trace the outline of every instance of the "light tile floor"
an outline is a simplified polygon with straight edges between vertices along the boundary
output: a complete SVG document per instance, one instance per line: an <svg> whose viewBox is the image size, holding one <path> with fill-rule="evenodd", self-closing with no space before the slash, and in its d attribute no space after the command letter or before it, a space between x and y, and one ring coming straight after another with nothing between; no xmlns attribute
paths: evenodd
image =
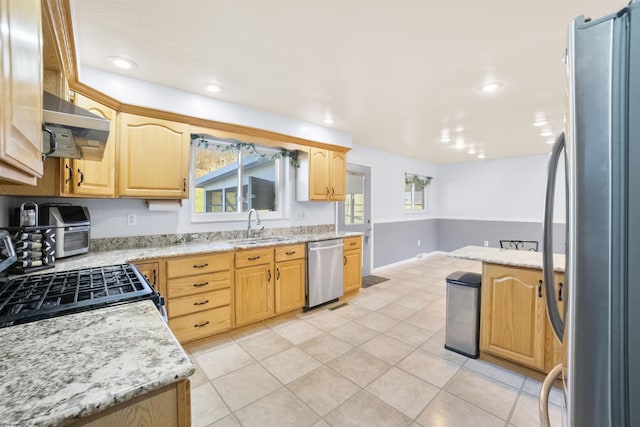
<svg viewBox="0 0 640 427"><path fill-rule="evenodd" d="M375 273L390 280L362 290L344 306L337 308L338 304L294 316L266 321L232 335L185 346L196 366L196 373L191 377L192 395L192 421L194 426L368 426L436 426L440 427L495 426L537 427L539 382L486 362L467 358L444 349L446 297L445 275L457 270L481 272L480 263L434 255L391 266ZM561 415L562 395L557 389L551 395L550 413L552 425L562 425Z"/></svg>

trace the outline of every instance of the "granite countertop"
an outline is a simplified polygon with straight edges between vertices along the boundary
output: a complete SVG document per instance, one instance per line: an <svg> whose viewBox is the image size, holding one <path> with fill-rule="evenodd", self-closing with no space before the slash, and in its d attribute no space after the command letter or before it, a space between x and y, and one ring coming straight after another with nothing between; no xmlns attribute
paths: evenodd
<svg viewBox="0 0 640 427"><path fill-rule="evenodd" d="M205 253L229 251L233 250L302 243L361 235L364 233L352 232L329 232L323 233L290 236L280 241L273 241L257 239L242 239L236 240L186 243L159 247L128 249L117 249L99 252L91 252L87 254L56 260L54 268L41 271L42 274L79 268L96 267L127 263L133 261L141 261L167 257Z"/></svg>
<svg viewBox="0 0 640 427"><path fill-rule="evenodd" d="M487 263L498 264L529 268L542 269L542 253L540 252L514 250L474 246L467 246L448 253L449 257L481 261ZM564 272L565 266L565 254L553 254L554 271L560 272Z"/></svg>
<svg viewBox="0 0 640 427"><path fill-rule="evenodd" d="M150 300L83 312L0 329L0 424L50 426L93 414L109 407L188 377L194 372L194 367Z"/></svg>

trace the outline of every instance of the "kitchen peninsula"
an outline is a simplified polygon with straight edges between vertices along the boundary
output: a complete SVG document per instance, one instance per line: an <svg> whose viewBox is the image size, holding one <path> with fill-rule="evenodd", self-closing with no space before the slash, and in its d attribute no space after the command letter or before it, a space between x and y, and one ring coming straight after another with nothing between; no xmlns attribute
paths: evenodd
<svg viewBox="0 0 640 427"><path fill-rule="evenodd" d="M554 335L547 319L542 268L542 253L472 246L467 246L449 253L449 257L482 261L482 278L480 316L480 358L487 359L516 369L520 366L540 372L546 373L562 360L561 344ZM563 306L565 256L561 254L553 254L556 300L561 313Z"/></svg>
<svg viewBox="0 0 640 427"><path fill-rule="evenodd" d="M142 301L107 308L62 316L0 329L0 420L8 425L52 426L57 425L131 425L136 422L159 426L190 426L189 376L194 372L194 367L186 354L169 330L151 301Z"/></svg>

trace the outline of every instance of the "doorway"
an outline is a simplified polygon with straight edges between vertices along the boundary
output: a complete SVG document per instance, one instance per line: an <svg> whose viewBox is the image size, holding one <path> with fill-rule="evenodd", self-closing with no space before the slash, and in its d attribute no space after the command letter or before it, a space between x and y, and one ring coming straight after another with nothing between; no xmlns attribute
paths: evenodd
<svg viewBox="0 0 640 427"><path fill-rule="evenodd" d="M346 232L359 232L363 233L362 245L363 267L363 276L368 276L371 272L372 247L371 206L371 168L366 166L347 164L346 187L346 197L344 202L337 202L338 230Z"/></svg>

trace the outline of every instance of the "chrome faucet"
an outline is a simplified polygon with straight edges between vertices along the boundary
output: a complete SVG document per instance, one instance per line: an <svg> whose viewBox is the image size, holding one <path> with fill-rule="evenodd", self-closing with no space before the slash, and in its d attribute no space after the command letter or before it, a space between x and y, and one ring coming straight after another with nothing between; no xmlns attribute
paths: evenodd
<svg viewBox="0 0 640 427"><path fill-rule="evenodd" d="M256 226L257 226L261 225L259 215L257 210L253 208L249 210L248 215L247 237L247 238L251 238L252 237L251 220L252 213L255 213L256 217ZM260 230L264 230L264 226L260 229Z"/></svg>

